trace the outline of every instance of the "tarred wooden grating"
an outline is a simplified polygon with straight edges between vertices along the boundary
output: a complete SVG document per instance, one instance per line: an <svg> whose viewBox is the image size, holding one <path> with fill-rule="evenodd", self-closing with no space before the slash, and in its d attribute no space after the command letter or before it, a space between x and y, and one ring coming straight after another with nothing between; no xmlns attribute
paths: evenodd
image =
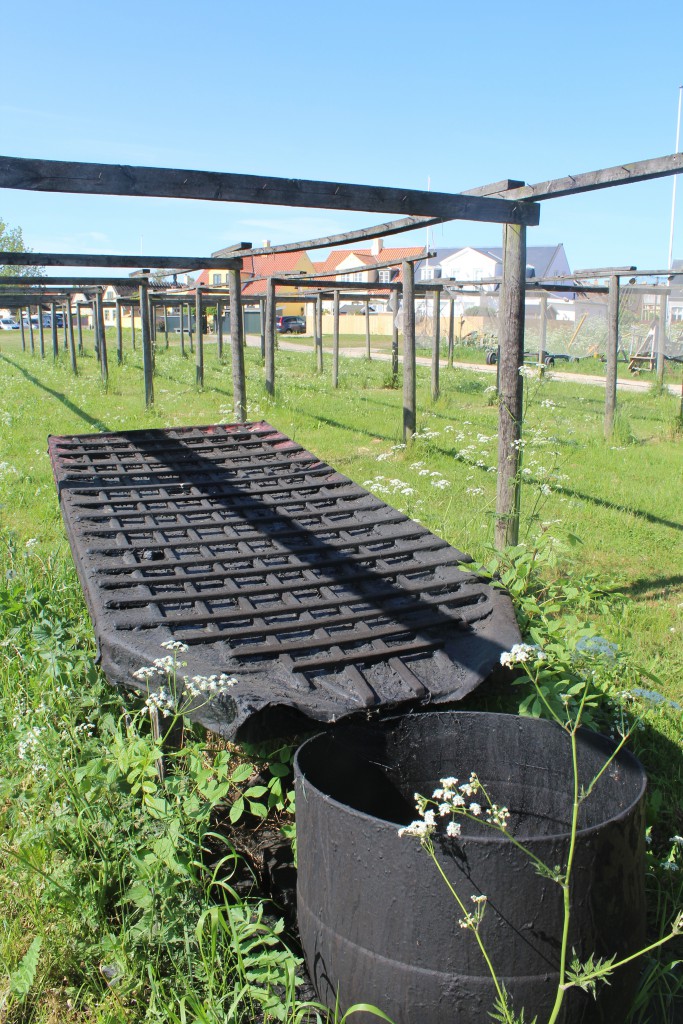
<svg viewBox="0 0 683 1024"><path fill-rule="evenodd" d="M187 644L185 675L227 673L238 678L237 686L196 712L200 722L227 735L251 735L295 727L298 714L327 723L360 710L459 699L485 679L519 636L509 599L460 567L469 558L345 477L265 422L240 425L195 427L49 438L49 449L70 543L95 629L105 674L112 683L140 687L131 672L161 656L160 644L172 638Z"/></svg>

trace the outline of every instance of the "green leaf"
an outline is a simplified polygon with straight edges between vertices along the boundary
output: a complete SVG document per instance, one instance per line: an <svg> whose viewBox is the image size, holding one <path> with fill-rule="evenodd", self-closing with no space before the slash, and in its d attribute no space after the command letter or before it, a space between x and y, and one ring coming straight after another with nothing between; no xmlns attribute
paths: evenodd
<svg viewBox="0 0 683 1024"><path fill-rule="evenodd" d="M26 997L35 982L40 951L42 946L42 936L35 936L27 951L17 967L10 977L10 989L12 993L20 997Z"/></svg>
<svg viewBox="0 0 683 1024"><path fill-rule="evenodd" d="M233 804L229 813L229 818L232 824L238 821L244 812L245 806L244 798L240 797Z"/></svg>

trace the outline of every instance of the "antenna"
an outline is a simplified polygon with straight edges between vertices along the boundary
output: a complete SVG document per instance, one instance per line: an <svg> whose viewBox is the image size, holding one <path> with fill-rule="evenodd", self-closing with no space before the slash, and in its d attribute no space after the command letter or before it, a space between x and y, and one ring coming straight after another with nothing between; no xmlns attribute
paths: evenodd
<svg viewBox="0 0 683 1024"><path fill-rule="evenodd" d="M667 267L671 270L673 259L674 230L675 216L677 175L673 175L673 180L672 203L669 246L668 262ZM683 84L679 87L678 110L675 152L679 153L681 116L681 99L683 95Z"/></svg>

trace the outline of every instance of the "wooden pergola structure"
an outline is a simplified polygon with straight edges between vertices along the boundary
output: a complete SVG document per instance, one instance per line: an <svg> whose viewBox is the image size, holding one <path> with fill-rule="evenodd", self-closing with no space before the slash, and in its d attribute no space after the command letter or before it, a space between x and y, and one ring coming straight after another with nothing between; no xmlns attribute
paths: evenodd
<svg viewBox="0 0 683 1024"><path fill-rule="evenodd" d="M320 248L393 234L452 220L466 220L501 224L503 232L503 263L501 283L500 322L498 465L495 542L499 547L517 542L519 526L519 469L523 379L519 372L524 352L524 300L526 284L526 228L540 223L540 201L683 172L683 153L663 157L528 185L510 179L455 194L388 187L202 171L4 157L0 157L0 188L67 193L160 197L371 212L401 217L374 227L266 249L249 249L251 256ZM240 309L242 244L206 259L58 254L2 254L4 264L44 266L125 267L219 268L228 271L230 309ZM403 262L403 436L410 437L415 431L415 287L413 262ZM243 422L246 414L242 316L231 316L233 395L236 421ZM153 402L153 352L150 322L149 282L145 276L138 284L146 403ZM266 287L265 357L267 387L274 386L275 297L278 280L290 287L294 280L270 278ZM106 351L101 290L95 293L95 318L102 368L106 375ZM610 276L609 307L610 339L616 338L619 273ZM45 287L46 278L4 278L4 284L33 290L23 303L35 304L36 288ZM203 383L203 346L201 342L201 291L195 295L198 332L196 351L197 382ZM64 284L73 290L102 285L101 279L49 278L50 287ZM607 391L616 393L616 347L609 341ZM333 291L323 279L308 279L300 283ZM428 291L438 291L430 281Z"/></svg>

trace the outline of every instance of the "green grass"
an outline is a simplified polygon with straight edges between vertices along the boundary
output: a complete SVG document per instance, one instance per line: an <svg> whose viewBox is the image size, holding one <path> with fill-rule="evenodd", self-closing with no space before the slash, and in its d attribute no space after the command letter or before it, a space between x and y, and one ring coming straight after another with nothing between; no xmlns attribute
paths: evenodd
<svg viewBox="0 0 683 1024"><path fill-rule="evenodd" d="M223 1019L200 1015L198 1005L228 997L209 993L216 979L200 961L206 950L195 936L172 933L183 954L170 972L163 946L150 946L146 966L128 918L108 909L97 885L132 884L127 867L132 847L109 845L87 828L86 799L55 847L54 807L66 801L64 790L30 774L17 751L17 737L52 720L63 733L91 721L95 739L81 737L70 746L55 732L54 748L44 751L57 776L77 775L103 753L97 736L108 735L132 756L117 722L122 707L101 684L92 665L93 639L66 540L46 449L47 435L233 421L229 344L222 364L209 344L205 356L205 388L197 389L192 355L182 358L175 338L167 351L162 336L156 353L155 407L145 410L140 351L132 352L128 335L124 363L120 367L110 338L108 387L103 387L88 332L77 378L63 352L57 363L21 352L21 339L0 334L0 527L3 546L0 615L0 752L5 768L0 790L0 840L15 859L0 858L0 896L7 911L0 932L0 963L18 988L32 971L31 957L19 968L34 935L43 941L28 994L5 996L0 972L0 1019L11 1024L71 1019L68 1000L81 1020L176 1020L182 989L187 1020ZM651 775L650 819L659 863L666 855L669 836L683 834L683 733L680 715L667 701L683 702L683 542L680 400L670 394L620 393L613 439L603 439L604 394L600 386L549 379L527 387L521 538L532 549L543 534L556 538L557 563L547 568L569 594L572 582L609 596L590 605L590 622L597 632L620 645L640 684L666 698L647 714L635 745ZM429 401L429 368L418 366L418 436L407 450L401 444L402 394L392 383L387 362L341 359L339 390L332 389L329 358L318 377L313 354L277 350L276 398L266 396L258 351L246 349L248 418L264 419L481 562L490 558L494 523L497 410L488 373L466 370L442 371L440 399ZM185 907L188 921L197 922L207 906L201 877L179 890L168 871L169 908ZM109 817L126 837L130 814L142 813L112 760L105 766L120 797ZM659 871L652 928L658 928L681 895L673 872ZM207 933L229 955L228 929L248 927L253 908L242 919L206 919ZM291 992L269 1019L295 1020L296 1000ZM118 990L101 972L115 962L128 979ZM284 952L274 975L281 993L290 960ZM74 698L66 707L52 691L63 684L73 688ZM72 900L74 877L82 883L82 906ZM241 1006L234 1020L249 1020L249 1006ZM153 835L155 825L142 816L143 833ZM116 896L135 922L138 912ZM91 852L100 841L99 861Z"/></svg>

